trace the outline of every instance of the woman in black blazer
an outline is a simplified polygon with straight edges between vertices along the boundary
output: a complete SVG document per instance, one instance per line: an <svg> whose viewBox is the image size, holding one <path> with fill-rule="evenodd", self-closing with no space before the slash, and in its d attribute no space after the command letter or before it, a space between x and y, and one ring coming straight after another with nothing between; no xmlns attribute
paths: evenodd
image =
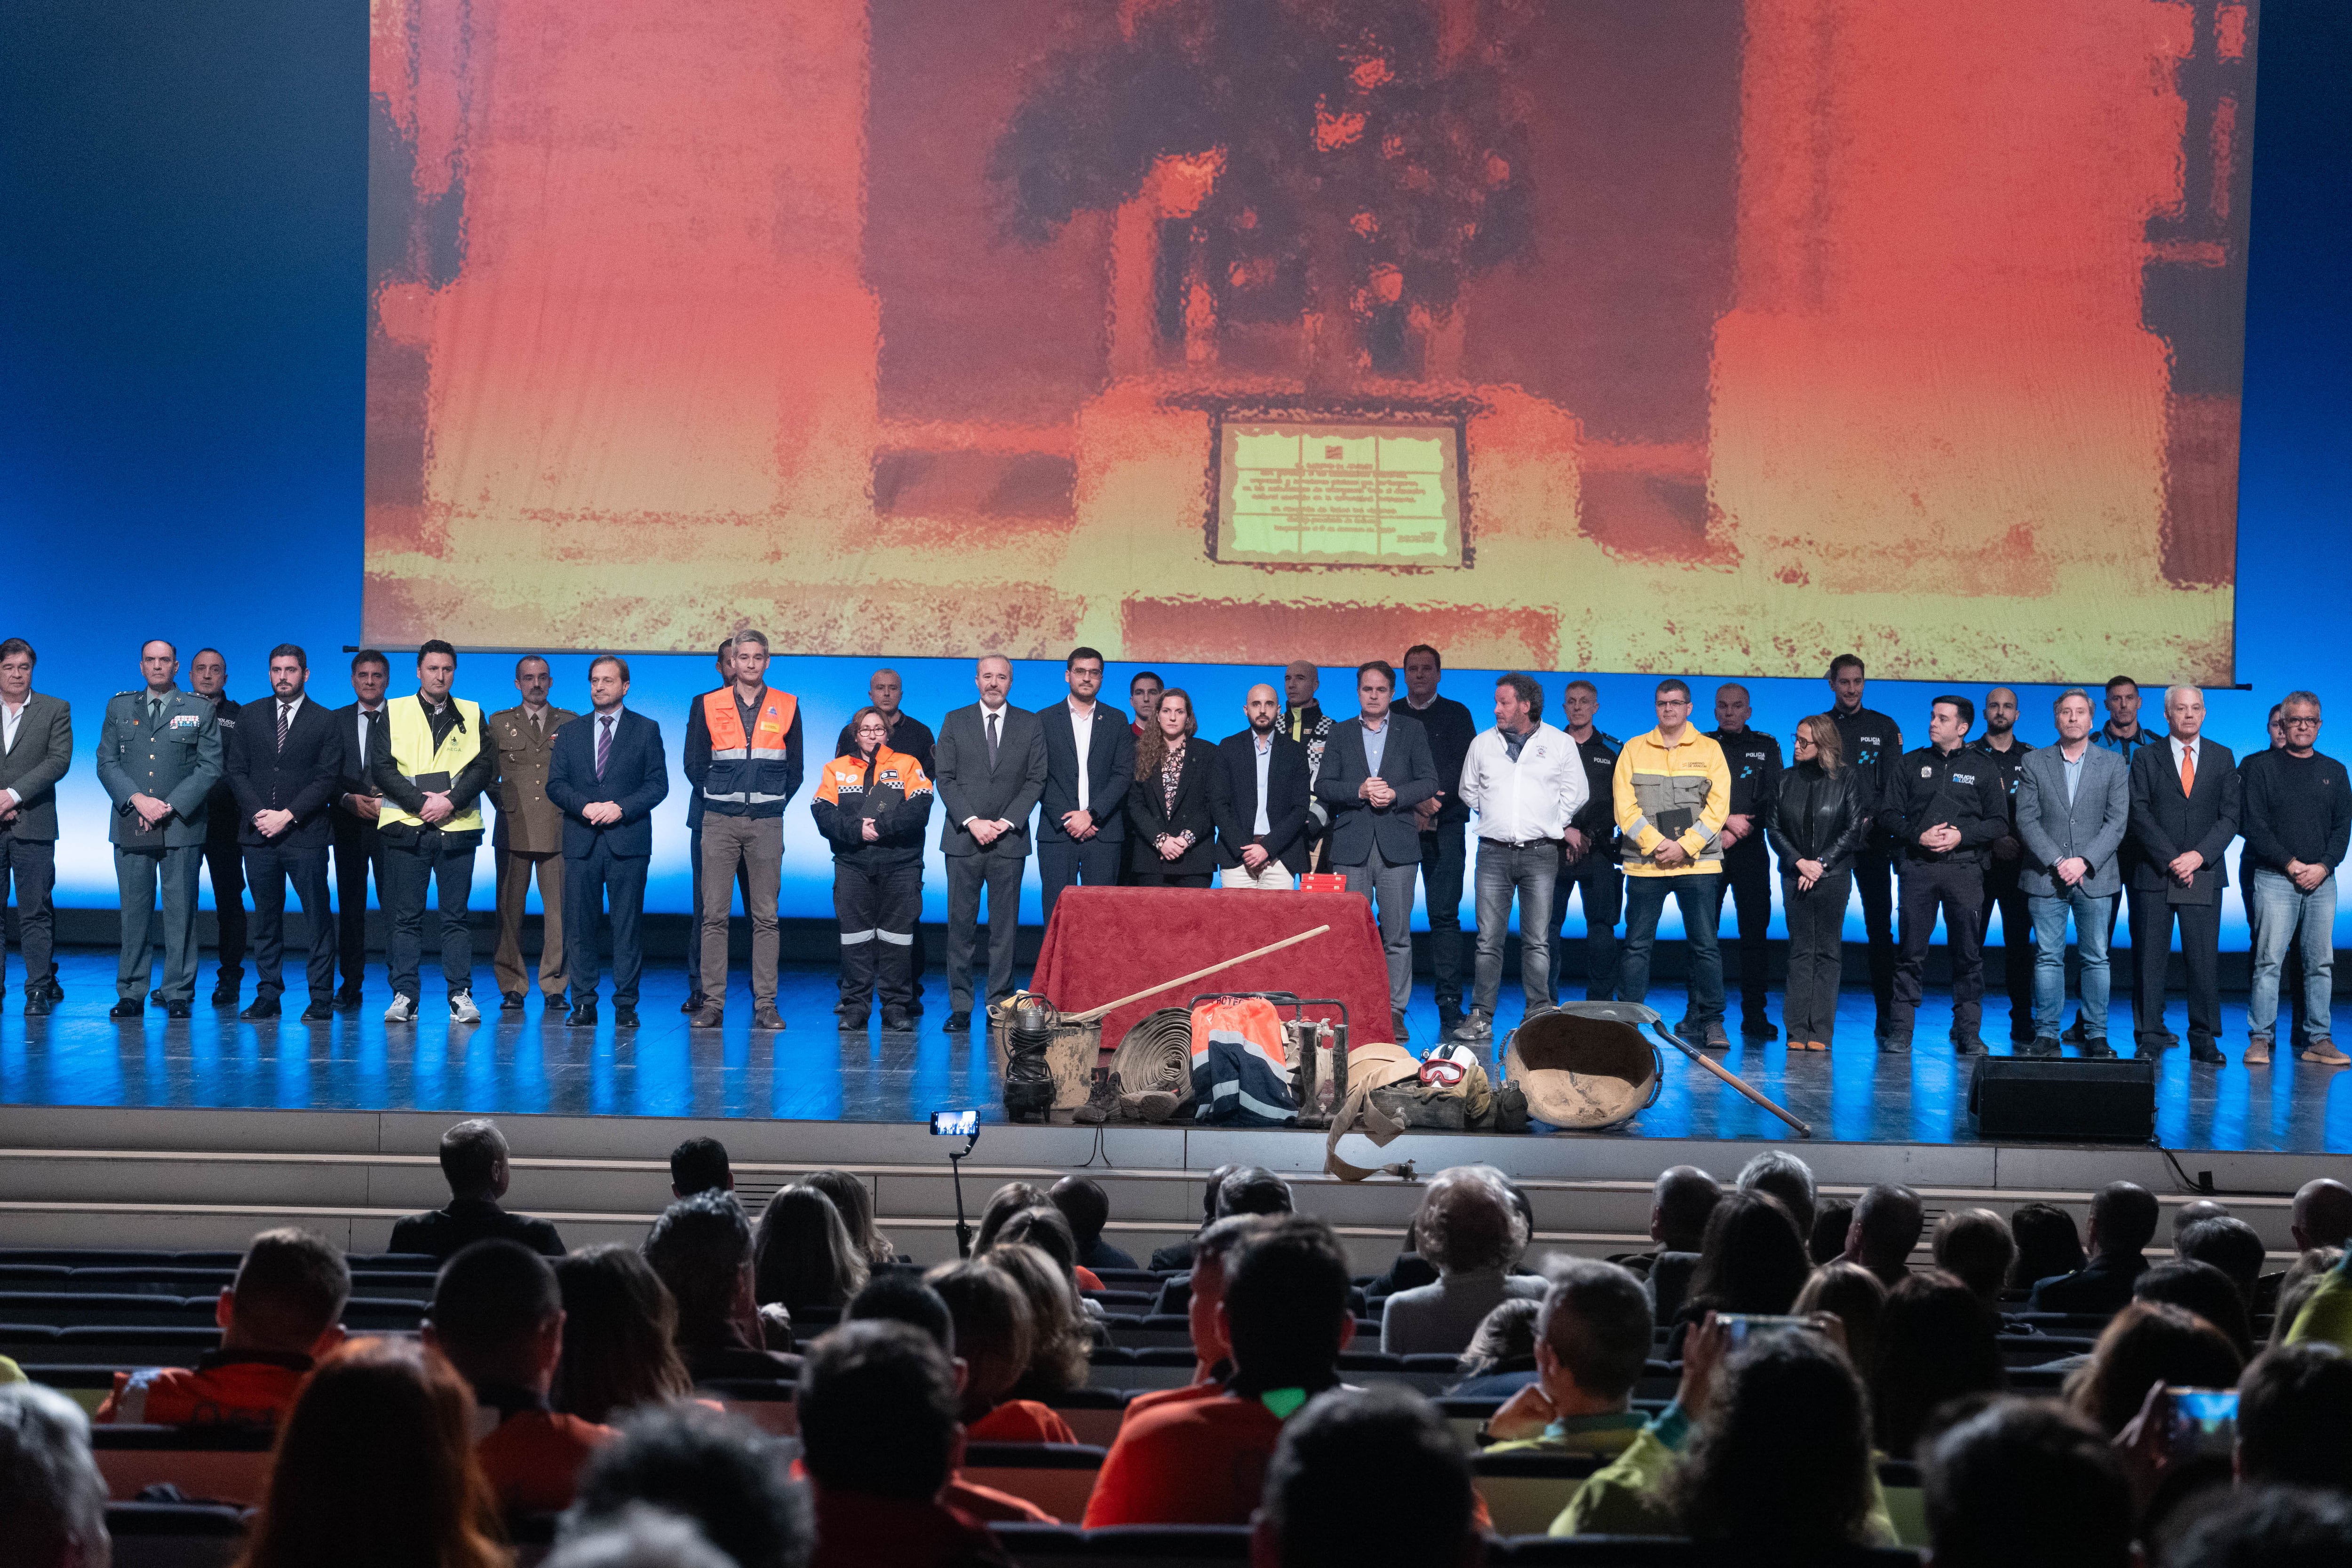
<svg viewBox="0 0 2352 1568"><path fill-rule="evenodd" d="M1779 861L1790 941L1783 1017L1790 1050L1828 1050L1832 1033L1842 965L1842 933L1851 888L1853 859L1864 842L1867 823L1856 769L1843 762L1839 730L1831 715L1815 715L1800 721L1794 737L1794 764L1782 773L1779 796L1770 805L1766 836Z"/></svg>
<svg viewBox="0 0 2352 1568"><path fill-rule="evenodd" d="M1195 740L1197 729L1188 693L1171 687L1160 695L1156 725L1146 732L1136 747L1136 782L1128 792L1132 881L1135 885L1209 888L1215 866L1214 825L1211 804L1214 749Z"/></svg>

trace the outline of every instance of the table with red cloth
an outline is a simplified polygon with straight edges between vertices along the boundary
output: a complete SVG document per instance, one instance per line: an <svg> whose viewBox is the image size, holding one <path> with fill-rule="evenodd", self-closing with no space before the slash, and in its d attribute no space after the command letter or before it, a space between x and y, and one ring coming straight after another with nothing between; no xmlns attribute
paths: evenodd
<svg viewBox="0 0 2352 1568"><path fill-rule="evenodd" d="M1303 996L1338 997L1349 1008L1351 1047L1391 1037L1386 961L1368 900L1357 893L1078 886L1063 892L1049 921L1029 986L1066 1013L1087 1011L1153 983L1177 977L1327 924L1331 928L1316 938L1123 1005L1103 1020L1102 1044L1114 1048L1150 1011L1185 1005L1204 992L1286 991Z"/></svg>

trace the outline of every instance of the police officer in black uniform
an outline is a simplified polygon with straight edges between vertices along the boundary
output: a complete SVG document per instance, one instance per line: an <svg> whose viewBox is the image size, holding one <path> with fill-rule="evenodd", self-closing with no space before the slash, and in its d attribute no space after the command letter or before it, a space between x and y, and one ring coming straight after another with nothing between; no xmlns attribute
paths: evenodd
<svg viewBox="0 0 2352 1568"><path fill-rule="evenodd" d="M1581 900L1588 929L1585 965L1587 1000L1613 1000L1617 975L1616 927L1623 904L1623 874L1617 850L1613 792L1614 772L1622 742L1594 726L1598 704L1597 688L1586 679L1570 681L1563 694L1562 727L1576 745L1587 774L1588 800L1572 818L1563 849L1564 862L1556 886L1549 995L1554 1005L1559 1002L1565 949L1563 931L1571 892Z"/></svg>
<svg viewBox="0 0 2352 1568"><path fill-rule="evenodd" d="M213 1006L238 1006L248 937L245 877L238 829L242 816L234 794L225 780L214 785L206 804L207 823L204 858L215 894L216 924L216 983L210 998ZM219 650L208 647L197 651L190 667L190 690L213 705L225 753L233 742L242 705L226 696L226 661ZM160 990L150 1000L162 1001Z"/></svg>
<svg viewBox="0 0 2352 1568"><path fill-rule="evenodd" d="M1900 960L1895 972L1890 1026L1879 1042L1884 1052L1909 1051L1927 954L1939 904L1944 917L1952 973L1953 1021L1950 1037L1956 1055L1982 1054L1979 1034L1983 984L1980 942L1985 863L1991 845L2009 828L2009 805L1997 768L1982 753L1963 744L1975 719L1974 703L1964 696L1938 695L1931 700L1930 745L1903 755L1896 784L1880 798L1876 821L1900 847Z"/></svg>
<svg viewBox="0 0 2352 1568"><path fill-rule="evenodd" d="M1990 845L1986 863L1984 900L1979 923L1979 946L1997 907L2004 928L2004 984L2010 1009L2010 1036L2013 1044L2029 1044L2033 1037L2032 993L2035 941L2028 898L2019 884L2023 848L2015 833L2015 795L2023 758L2035 748L2014 734L2020 706L2012 688L1996 687L1987 693L1984 709L1987 734L1969 744L1998 769L2009 806L2009 829Z"/></svg>
<svg viewBox="0 0 2352 1568"><path fill-rule="evenodd" d="M1865 809L1875 817L1879 802L1892 793L1899 773L1904 749L1900 728L1890 717L1862 706L1866 673L1863 659L1850 652L1833 658L1827 678L1836 698L1831 715L1839 731L1846 765L1856 769ZM1868 840L1853 863L1855 883L1862 900L1868 944L1868 962L1876 1014L1874 1034L1883 1043L1889 1035L1896 955L1893 924L1894 907L1892 879L1895 848L1885 825L1874 821Z"/></svg>
<svg viewBox="0 0 2352 1568"><path fill-rule="evenodd" d="M1748 689L1736 682L1719 686L1714 701L1718 728L1708 734L1722 748L1731 776L1729 816L1723 830L1725 874L1737 917L1743 1038L1769 1041L1777 1035L1767 1011L1768 931L1771 912L1771 860L1765 846L1764 814L1778 798L1783 763L1778 738L1748 728L1752 709Z"/></svg>

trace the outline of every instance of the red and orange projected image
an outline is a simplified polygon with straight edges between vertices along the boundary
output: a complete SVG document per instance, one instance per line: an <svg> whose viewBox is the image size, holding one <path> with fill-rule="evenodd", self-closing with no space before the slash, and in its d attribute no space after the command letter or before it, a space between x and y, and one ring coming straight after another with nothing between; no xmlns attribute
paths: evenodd
<svg viewBox="0 0 2352 1568"><path fill-rule="evenodd" d="M373 0L366 634L374 642L698 650L749 622L789 653L1048 658L1087 642L1120 659L1348 662L1426 639L1463 667L1811 675L1849 647L1886 678L2231 679L2238 443L2256 14L2234 0Z"/></svg>

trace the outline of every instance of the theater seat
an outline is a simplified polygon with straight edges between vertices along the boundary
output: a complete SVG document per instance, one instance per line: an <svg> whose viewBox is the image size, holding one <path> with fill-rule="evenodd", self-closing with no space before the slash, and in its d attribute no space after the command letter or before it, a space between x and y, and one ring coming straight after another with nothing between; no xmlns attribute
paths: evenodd
<svg viewBox="0 0 2352 1568"><path fill-rule="evenodd" d="M1044 1402L1068 1424L1079 1443L1107 1447L1114 1440L1123 1419L1130 1391L1086 1387L1060 1392Z"/></svg>
<svg viewBox="0 0 2352 1568"><path fill-rule="evenodd" d="M108 1503L105 1521L112 1542L111 1560L116 1568L226 1568L243 1549L246 1532L243 1510L225 1505L123 1501Z"/></svg>
<svg viewBox="0 0 2352 1568"><path fill-rule="evenodd" d="M992 1443L968 1443L960 1474L969 1481L1023 1498L1067 1523L1081 1521L1106 1454L1105 1448L1089 1445Z"/></svg>
<svg viewBox="0 0 2352 1568"><path fill-rule="evenodd" d="M797 1435L796 1386L792 1382L779 1380L746 1379L707 1379L696 1384L696 1397L718 1400L729 1413L773 1436L791 1436Z"/></svg>
<svg viewBox="0 0 2352 1568"><path fill-rule="evenodd" d="M1247 1526L1139 1525L1108 1527L1087 1531L1066 1526L1008 1524L994 1527L995 1534L1010 1557L1018 1564L1117 1564L1120 1568L1219 1568L1249 1561L1251 1531Z"/></svg>
<svg viewBox="0 0 2352 1568"><path fill-rule="evenodd" d="M253 1506L261 1499L274 1433L268 1428L101 1425L91 1428L93 1453L112 1500L130 1501L147 1487L165 1483L175 1485L184 1496Z"/></svg>
<svg viewBox="0 0 2352 1568"><path fill-rule="evenodd" d="M1517 1452L1506 1454L1480 1454L1472 1459L1477 1490L1486 1502L1495 1533L1499 1535L1544 1534L1584 1479L1609 1461L1601 1456L1560 1453Z"/></svg>

